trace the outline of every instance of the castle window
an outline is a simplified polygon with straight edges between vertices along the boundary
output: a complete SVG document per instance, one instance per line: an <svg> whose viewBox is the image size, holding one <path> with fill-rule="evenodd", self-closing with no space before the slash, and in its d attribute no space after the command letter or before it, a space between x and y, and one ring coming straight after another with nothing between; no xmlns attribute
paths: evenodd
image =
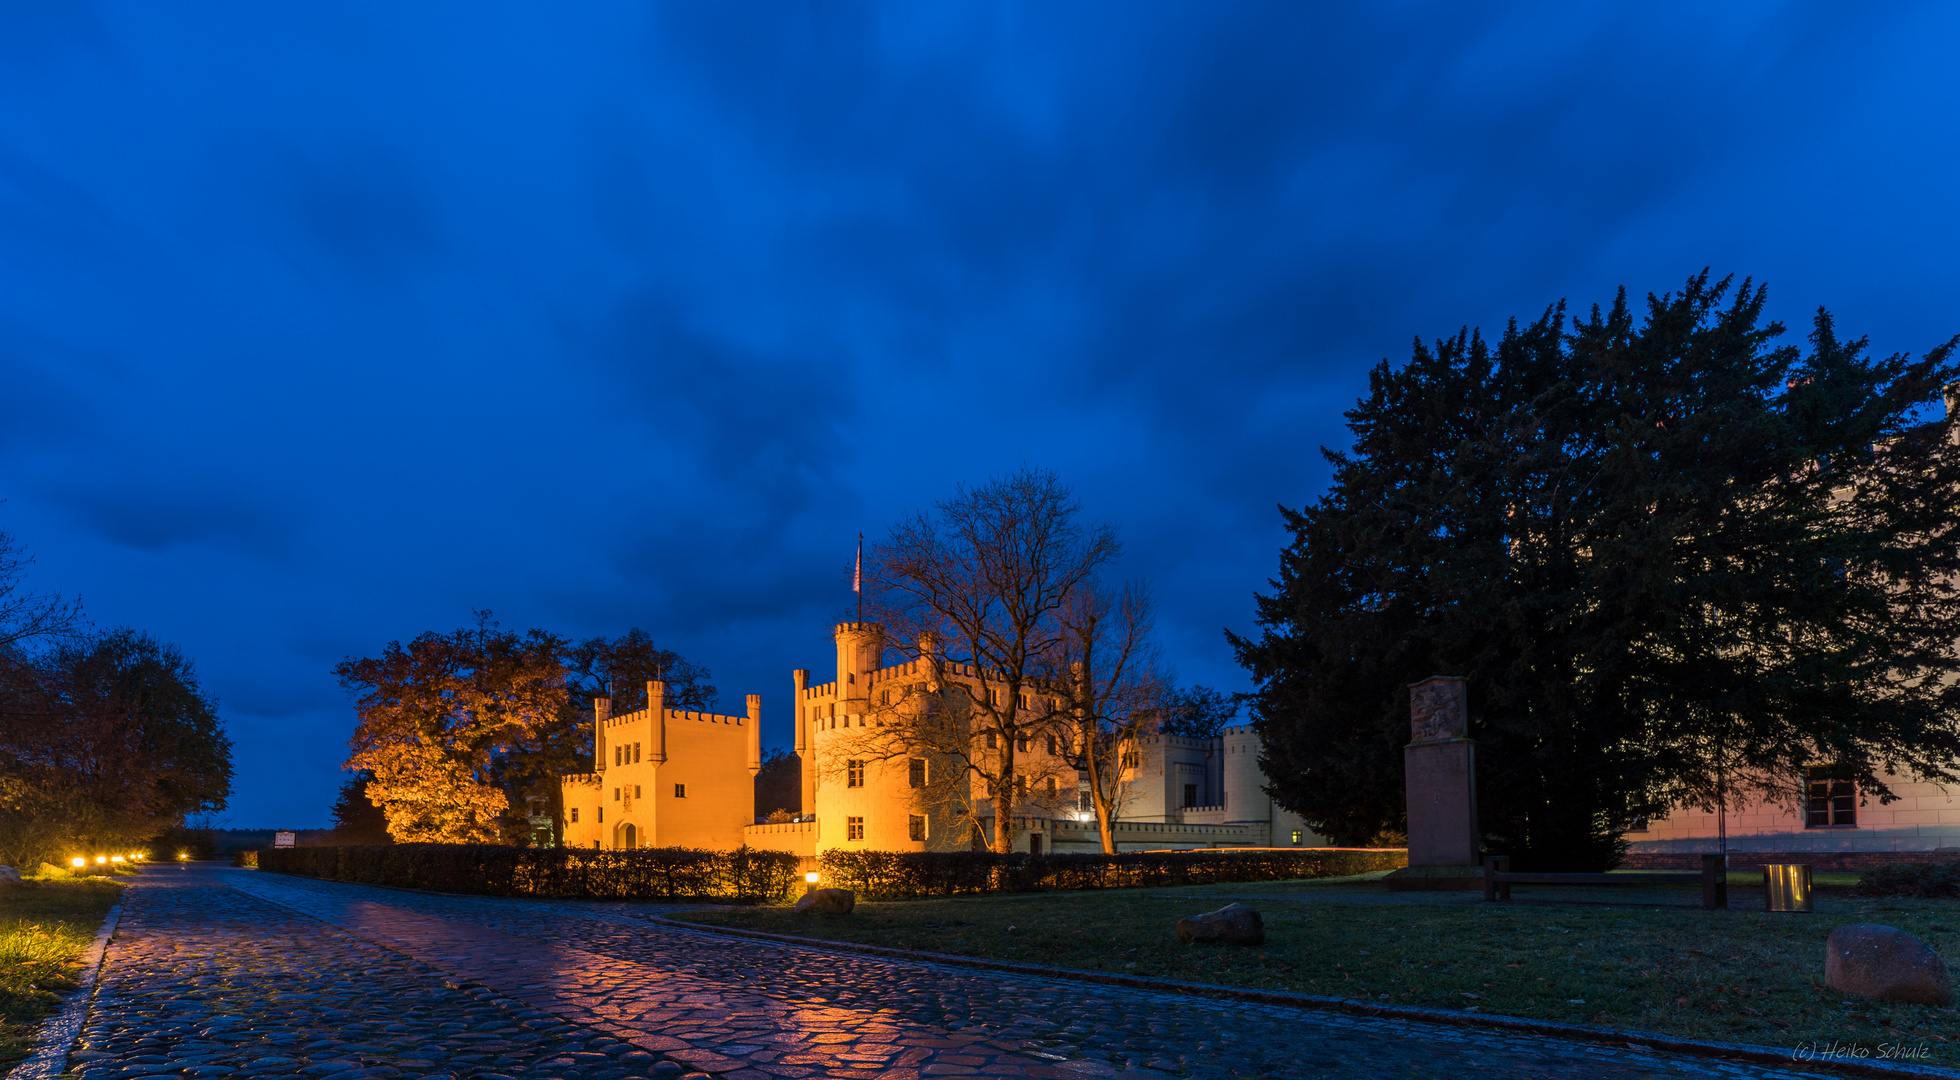
<svg viewBox="0 0 1960 1080"><path fill-rule="evenodd" d="M1088 789L1084 788L1079 791L1079 810L1085 812L1091 812L1095 809L1092 794Z"/></svg>
<svg viewBox="0 0 1960 1080"><path fill-rule="evenodd" d="M1291 843L1295 846L1300 846L1303 842L1303 831L1296 829L1291 831Z"/></svg>
<svg viewBox="0 0 1960 1080"><path fill-rule="evenodd" d="M597 823L603 823L603 807L599 807L597 810ZM595 847L597 842L595 840Z"/></svg>
<svg viewBox="0 0 1960 1080"><path fill-rule="evenodd" d="M1807 828L1838 828L1855 827L1857 796L1855 784L1839 767L1820 767L1807 770Z"/></svg>
<svg viewBox="0 0 1960 1080"><path fill-rule="evenodd" d="M1030 739L1024 737L1016 740L1016 749L1018 753L1028 753L1030 750Z"/></svg>
<svg viewBox="0 0 1960 1080"><path fill-rule="evenodd" d="M927 839L926 824L926 818L919 815L910 815L908 823L908 834L911 841L921 842Z"/></svg>
<svg viewBox="0 0 1960 1080"><path fill-rule="evenodd" d="M1191 808L1198 805L1198 788L1196 784L1184 784L1182 808Z"/></svg>
<svg viewBox="0 0 1960 1080"><path fill-rule="evenodd" d="M883 704L889 705L891 702L891 690L888 688L881 690L881 700Z"/></svg>
<svg viewBox="0 0 1960 1080"><path fill-rule="evenodd" d="M1015 778L1015 785L1016 797L1024 799L1027 797L1028 789L1026 776L1017 775Z"/></svg>
<svg viewBox="0 0 1960 1080"><path fill-rule="evenodd" d="M615 786L613 797L614 801L619 801L621 797L621 792L619 788Z"/></svg>
<svg viewBox="0 0 1960 1080"><path fill-rule="evenodd" d="M638 785L634 785L634 798L641 798L641 787Z"/></svg>
<svg viewBox="0 0 1960 1080"><path fill-rule="evenodd" d="M1122 752L1120 763L1120 768L1125 769L1134 769L1139 767L1139 757L1137 752L1133 750Z"/></svg>
<svg viewBox="0 0 1960 1080"><path fill-rule="evenodd" d="M674 786L674 798L686 798L686 786L682 783L676 783Z"/></svg>
<svg viewBox="0 0 1960 1080"><path fill-rule="evenodd" d="M622 764L621 748L615 745L613 756L613 764L617 766Z"/></svg>
<svg viewBox="0 0 1960 1080"><path fill-rule="evenodd" d="M1053 735L1049 735L1046 739L1047 753L1052 756L1058 756L1060 752L1058 738Z"/></svg>
<svg viewBox="0 0 1960 1080"><path fill-rule="evenodd" d="M847 840L860 841L864 839L864 817L853 816L847 818Z"/></svg>
<svg viewBox="0 0 1960 1080"><path fill-rule="evenodd" d="M987 749L998 749L998 737L996 733L989 731L985 735Z"/></svg>
<svg viewBox="0 0 1960 1080"><path fill-rule="evenodd" d="M1057 779L1051 776L1046 779L1046 793L1050 798L1055 797L1058 793L1058 788Z"/></svg>
<svg viewBox="0 0 1960 1080"><path fill-rule="evenodd" d="M641 744L637 742L632 744L632 758L633 762L638 763L641 759Z"/></svg>
<svg viewBox="0 0 1960 1080"><path fill-rule="evenodd" d="M910 788L925 788L927 775L925 758L911 758L908 762L908 776Z"/></svg>
<svg viewBox="0 0 1960 1080"><path fill-rule="evenodd" d="M864 779L864 760L848 760L846 764L847 768L847 788L860 788L865 786Z"/></svg>
<svg viewBox="0 0 1960 1080"><path fill-rule="evenodd" d="M568 808L570 824L579 822L579 812L577 807Z"/></svg>

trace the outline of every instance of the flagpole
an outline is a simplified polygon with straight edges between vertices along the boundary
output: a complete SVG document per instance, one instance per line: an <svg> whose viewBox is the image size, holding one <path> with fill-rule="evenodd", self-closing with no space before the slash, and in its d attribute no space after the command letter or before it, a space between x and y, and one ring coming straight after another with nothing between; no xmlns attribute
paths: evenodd
<svg viewBox="0 0 1960 1080"><path fill-rule="evenodd" d="M858 623L863 623L862 598L862 544L863 534L860 533L858 537L855 569L854 574L854 590L857 594Z"/></svg>

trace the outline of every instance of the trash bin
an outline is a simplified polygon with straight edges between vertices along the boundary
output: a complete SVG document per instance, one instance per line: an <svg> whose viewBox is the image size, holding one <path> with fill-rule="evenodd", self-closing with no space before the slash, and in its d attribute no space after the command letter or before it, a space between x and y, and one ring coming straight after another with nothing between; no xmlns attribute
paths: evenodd
<svg viewBox="0 0 1960 1080"><path fill-rule="evenodd" d="M1764 866L1765 878L1765 910L1773 912L1813 912L1812 867L1806 864L1768 864Z"/></svg>

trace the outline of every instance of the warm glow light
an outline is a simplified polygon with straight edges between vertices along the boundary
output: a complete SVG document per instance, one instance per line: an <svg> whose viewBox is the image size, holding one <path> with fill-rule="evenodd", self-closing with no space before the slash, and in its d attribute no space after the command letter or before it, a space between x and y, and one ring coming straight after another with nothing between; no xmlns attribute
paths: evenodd
<svg viewBox="0 0 1960 1080"><path fill-rule="evenodd" d="M77 868L82 868L86 866L86 859L83 857L76 857L72 859L72 865Z"/></svg>
<svg viewBox="0 0 1960 1080"><path fill-rule="evenodd" d="M97 856L96 859L97 864L104 864L108 862L107 858L101 856Z"/></svg>
<svg viewBox="0 0 1960 1080"><path fill-rule="evenodd" d="M815 872L810 872L805 875L806 882L813 884L819 882L819 874Z"/></svg>
<svg viewBox="0 0 1960 1080"><path fill-rule="evenodd" d="M125 861L122 856L113 856L110 861L114 863L120 863Z"/></svg>
<svg viewBox="0 0 1960 1080"><path fill-rule="evenodd" d="M187 860L188 856L187 852L180 852L177 857L180 861Z"/></svg>

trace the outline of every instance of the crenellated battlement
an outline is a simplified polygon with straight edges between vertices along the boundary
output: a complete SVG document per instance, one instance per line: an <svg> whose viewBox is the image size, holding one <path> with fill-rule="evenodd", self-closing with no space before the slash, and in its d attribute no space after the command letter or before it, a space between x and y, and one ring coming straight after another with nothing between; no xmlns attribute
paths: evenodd
<svg viewBox="0 0 1960 1080"><path fill-rule="evenodd" d="M663 709L659 712L664 719L683 720L740 727L748 725L748 717L679 710ZM650 721L653 717L652 710L643 709L633 712L607 717L599 722L606 727L614 727Z"/></svg>

